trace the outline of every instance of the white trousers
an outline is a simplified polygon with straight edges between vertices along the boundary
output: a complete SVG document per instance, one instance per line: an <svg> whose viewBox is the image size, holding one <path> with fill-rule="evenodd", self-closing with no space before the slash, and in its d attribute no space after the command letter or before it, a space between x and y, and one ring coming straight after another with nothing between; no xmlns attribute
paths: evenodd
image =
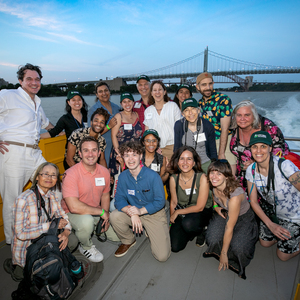
<svg viewBox="0 0 300 300"><path fill-rule="evenodd" d="M4 231L7 244L11 244L12 236L12 220L13 222L12 209L13 205L17 197L22 193L24 185L27 183L39 165L46 161L42 155L42 150L13 145L5 146L10 150L3 155L0 152L0 192L3 203L3 213Z"/></svg>

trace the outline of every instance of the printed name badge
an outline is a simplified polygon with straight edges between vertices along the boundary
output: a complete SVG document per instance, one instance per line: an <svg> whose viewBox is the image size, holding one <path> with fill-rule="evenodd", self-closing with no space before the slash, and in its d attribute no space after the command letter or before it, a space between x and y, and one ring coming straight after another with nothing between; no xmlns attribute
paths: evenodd
<svg viewBox="0 0 300 300"><path fill-rule="evenodd" d="M191 188L187 189L185 189L186 195L190 195L191 191ZM196 188L194 188L193 194L196 194Z"/></svg>
<svg viewBox="0 0 300 300"><path fill-rule="evenodd" d="M147 113L146 115L146 119L152 119L152 113Z"/></svg>
<svg viewBox="0 0 300 300"><path fill-rule="evenodd" d="M160 164L156 165L158 164L151 164L151 169L156 172L159 172L160 170Z"/></svg>
<svg viewBox="0 0 300 300"><path fill-rule="evenodd" d="M141 107L141 103L140 102L136 102L134 106L134 108L140 109L139 108Z"/></svg>
<svg viewBox="0 0 300 300"><path fill-rule="evenodd" d="M245 149L246 148L240 145L237 147L237 151L240 152L244 152Z"/></svg>
<svg viewBox="0 0 300 300"><path fill-rule="evenodd" d="M95 178L95 185L98 186L105 186L105 178L103 177L99 178Z"/></svg>
<svg viewBox="0 0 300 300"><path fill-rule="evenodd" d="M124 130L132 130L132 124L124 124Z"/></svg>
<svg viewBox="0 0 300 300"><path fill-rule="evenodd" d="M135 196L135 190L129 190L128 188L128 195L132 195Z"/></svg>
<svg viewBox="0 0 300 300"><path fill-rule="evenodd" d="M213 113L210 111L206 111L207 115L211 117L213 116Z"/></svg>
<svg viewBox="0 0 300 300"><path fill-rule="evenodd" d="M198 136L198 138L197 138L197 135L194 135L195 142L197 140L197 143L201 142L206 141L206 138L205 133L199 133Z"/></svg>

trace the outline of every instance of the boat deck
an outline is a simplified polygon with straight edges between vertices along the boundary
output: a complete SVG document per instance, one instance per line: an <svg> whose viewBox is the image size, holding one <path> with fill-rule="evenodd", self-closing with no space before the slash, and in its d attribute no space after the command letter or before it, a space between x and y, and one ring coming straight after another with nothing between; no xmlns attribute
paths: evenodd
<svg viewBox="0 0 300 300"><path fill-rule="evenodd" d="M88 273L84 281L80 283L75 292L71 295L70 300L90 300L103 299L107 300L118 299L141 299L145 300L152 299L158 300L163 299L181 300L186 299L203 299L210 300L221 299L246 300L250 299L275 300L287 300L292 299L295 277L299 282L299 267L300 255L287 262L280 261L276 255L276 247L263 248L257 243L254 258L246 269L247 280L240 279L235 273L229 270L218 272L218 261L213 258L203 258L203 253L207 247L200 248L195 245L195 240L188 243L187 248L178 253L172 253L168 261L161 263L155 260L151 253L149 241L145 236L137 237L137 244L123 257L117 259L114 255L119 243L109 242L101 243L93 237L95 245L104 255L104 261L97 264L88 262L77 250L74 254L77 258L82 260ZM19 285L1 268L2 273L0 285L1 299L11 299L10 295ZM3 244L0 248L0 264L8 257L11 257L9 245Z"/></svg>

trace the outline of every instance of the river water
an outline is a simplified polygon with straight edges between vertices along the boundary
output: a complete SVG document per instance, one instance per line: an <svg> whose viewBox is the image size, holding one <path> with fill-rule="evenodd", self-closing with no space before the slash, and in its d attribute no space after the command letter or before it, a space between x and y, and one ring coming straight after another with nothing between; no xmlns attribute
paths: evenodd
<svg viewBox="0 0 300 300"><path fill-rule="evenodd" d="M249 99L255 104L260 114L270 119L278 125L283 132L285 136L292 137L300 137L300 92L237 92L239 93L231 92L226 93L231 98L233 106L243 100ZM65 97L46 97L42 99L42 106L51 123L55 125L59 118L66 113L64 109L65 107ZM95 96L85 96L84 98L90 108L95 102ZM119 105L120 101L120 95L111 95L111 101ZM300 142L292 142L288 142L290 148L300 148ZM195 92L194 98L198 100L201 98L201 94ZM137 94L134 96L135 100L139 100L141 95ZM174 94L170 92L169 96L173 99Z"/></svg>

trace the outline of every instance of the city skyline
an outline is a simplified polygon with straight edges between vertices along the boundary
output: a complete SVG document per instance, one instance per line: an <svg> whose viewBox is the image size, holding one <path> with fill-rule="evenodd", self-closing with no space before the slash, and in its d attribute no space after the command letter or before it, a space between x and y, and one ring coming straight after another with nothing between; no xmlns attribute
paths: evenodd
<svg viewBox="0 0 300 300"><path fill-rule="evenodd" d="M300 67L299 48L300 48L298 15L300 6L299 1L254 1L250 2L230 1L150 1L146 2L130 1L30 1L10 1L0 0L0 37L2 41L0 51L0 76L10 83L17 83L16 70L27 62L41 66L44 78L42 82L46 84L60 82L97 80L130 74L144 72L172 64L192 56L202 51L207 46L215 52L241 60L270 65ZM299 73L290 75L264 75L274 81L300 81Z"/></svg>

